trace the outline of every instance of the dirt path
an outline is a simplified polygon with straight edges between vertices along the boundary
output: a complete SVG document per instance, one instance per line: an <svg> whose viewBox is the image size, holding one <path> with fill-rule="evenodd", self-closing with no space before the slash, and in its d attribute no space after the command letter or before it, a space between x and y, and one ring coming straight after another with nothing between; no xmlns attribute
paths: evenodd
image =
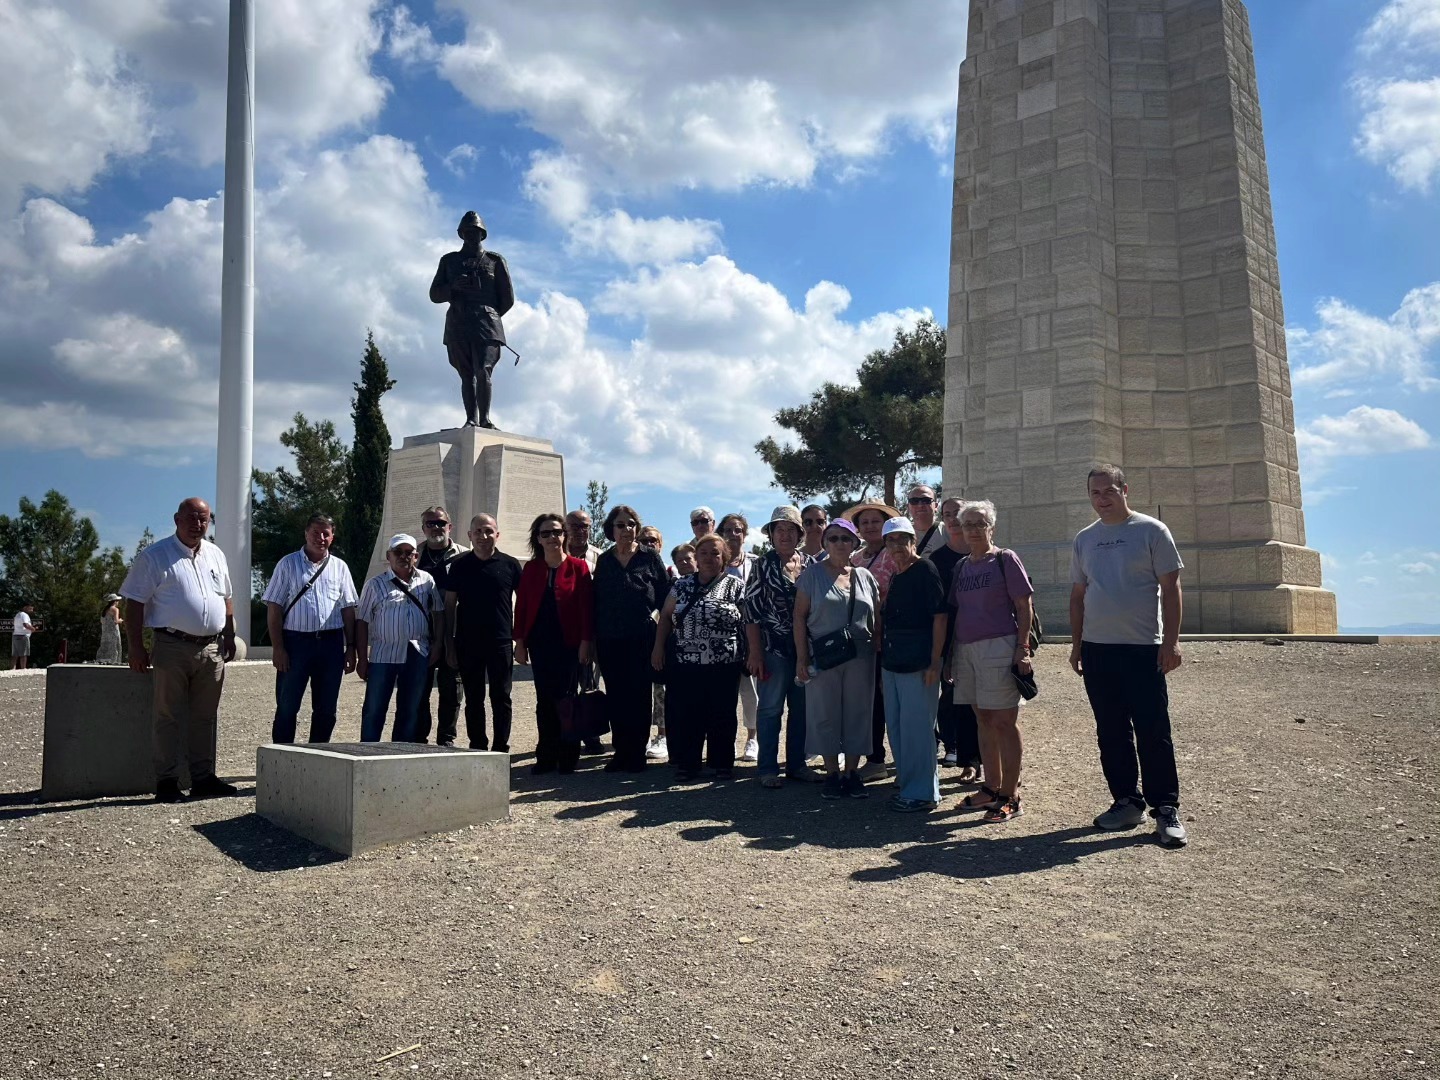
<svg viewBox="0 0 1440 1080"><path fill-rule="evenodd" d="M1058 645L1041 651L1042 697L1026 709L1026 815L1007 826L985 826L954 809L954 784L935 815L889 813L881 786L867 802L822 803L814 787L762 790L746 765L732 784L668 792L665 766L637 778L603 774L594 758L575 777L530 777L528 755L515 761L511 821L341 860L257 819L248 798L167 807L134 800L38 805L43 680L0 681L0 907L0 1077L851 1077L1431 1077L1440 1073L1440 1011L1437 1007L1437 731L1440 727L1440 646L1194 644L1171 684L1190 848L1170 853L1151 844L1149 832L1100 835L1087 824L1107 803L1084 696ZM221 770L250 790L255 744L267 738L274 677L254 666L233 669L225 694ZM357 738L360 683L347 680L338 737ZM534 747L533 697L518 691L516 748ZM419 1043L421 1048L376 1065L381 1055Z"/></svg>

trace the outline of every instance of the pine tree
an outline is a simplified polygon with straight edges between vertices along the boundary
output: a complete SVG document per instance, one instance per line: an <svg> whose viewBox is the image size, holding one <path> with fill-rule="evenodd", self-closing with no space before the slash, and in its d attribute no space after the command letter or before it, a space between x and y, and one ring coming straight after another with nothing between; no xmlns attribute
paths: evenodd
<svg viewBox="0 0 1440 1080"><path fill-rule="evenodd" d="M374 341L373 331L367 330L367 341L361 364L360 382L353 384L355 395L352 399L353 440L349 458L349 480L345 490L344 506L336 546L345 558L357 583L363 583L382 517L391 439L381 408L381 397L396 384L389 376L387 363Z"/></svg>

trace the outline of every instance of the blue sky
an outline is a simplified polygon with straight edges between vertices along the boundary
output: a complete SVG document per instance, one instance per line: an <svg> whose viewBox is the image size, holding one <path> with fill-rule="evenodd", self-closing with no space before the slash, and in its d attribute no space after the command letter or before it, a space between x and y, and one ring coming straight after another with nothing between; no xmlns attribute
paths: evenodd
<svg viewBox="0 0 1440 1080"><path fill-rule="evenodd" d="M566 458L572 505L593 477L678 541L696 502L762 519L781 498L752 450L777 407L801 402L822 379L849 379L860 359L922 313L945 312L956 71L964 52L967 0L688 3L672 0L386 3L373 0L270 0L258 5L256 465L271 468L285 459L276 437L297 409L348 430L349 393L369 326L400 381L385 403L394 437L454 425L458 392L440 342L443 313L426 299L428 280L464 209L478 209L515 276L520 301L506 324L525 362L498 373L496 419L507 429L550 437ZM0 3L0 509L54 486L95 519L105 541L131 546L146 525L162 533L180 496L213 492L226 26L223 0L76 0L20 5ZM1440 0L1250 0L1294 378L1308 529L1347 626L1440 620L1440 468Z"/></svg>

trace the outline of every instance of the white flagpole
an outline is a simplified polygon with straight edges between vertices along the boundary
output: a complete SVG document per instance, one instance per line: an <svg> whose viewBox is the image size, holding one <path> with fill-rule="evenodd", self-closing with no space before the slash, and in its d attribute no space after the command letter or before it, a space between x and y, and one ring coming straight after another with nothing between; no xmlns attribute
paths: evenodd
<svg viewBox="0 0 1440 1080"><path fill-rule="evenodd" d="M251 0L230 0L225 170L220 375L217 448L216 540L228 560L232 578L237 635L250 644L251 554L250 482L253 448L254 230L253 206L254 122L254 13Z"/></svg>

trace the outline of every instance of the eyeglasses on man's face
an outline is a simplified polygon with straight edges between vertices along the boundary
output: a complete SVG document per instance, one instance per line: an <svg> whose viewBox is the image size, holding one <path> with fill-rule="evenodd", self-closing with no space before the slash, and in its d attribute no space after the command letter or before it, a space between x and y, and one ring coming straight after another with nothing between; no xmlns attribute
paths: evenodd
<svg viewBox="0 0 1440 1080"><path fill-rule="evenodd" d="M538 530L537 535L540 539L559 538L564 535L564 529L559 529L551 528Z"/></svg>
<svg viewBox="0 0 1440 1080"><path fill-rule="evenodd" d="M390 552L397 559L403 561L410 561L416 559L416 552L412 549L395 549Z"/></svg>
<svg viewBox="0 0 1440 1080"><path fill-rule="evenodd" d="M449 527L450 523L449 521L438 519L424 521L422 524L425 530L442 530Z"/></svg>
<svg viewBox="0 0 1440 1080"><path fill-rule="evenodd" d="M935 500L930 496L912 496L908 497L907 501L909 505L924 505L933 504Z"/></svg>
<svg viewBox="0 0 1440 1080"><path fill-rule="evenodd" d="M987 521L963 520L961 524L962 529L969 530L983 530L991 527Z"/></svg>

